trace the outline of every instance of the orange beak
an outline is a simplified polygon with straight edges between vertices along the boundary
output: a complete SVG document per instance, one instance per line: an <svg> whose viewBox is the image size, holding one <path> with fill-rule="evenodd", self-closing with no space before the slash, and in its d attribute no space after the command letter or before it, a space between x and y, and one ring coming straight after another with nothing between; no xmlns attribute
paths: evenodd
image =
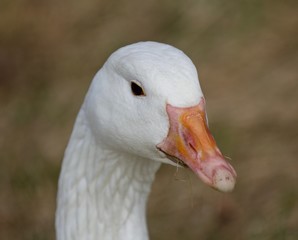
<svg viewBox="0 0 298 240"><path fill-rule="evenodd" d="M157 145L157 148L166 154L171 159L182 165L188 165L201 179L201 180L210 186L220 191L228 192L233 190L236 180L236 173L232 166L226 161L217 146L213 137L210 132L206 123L205 102L203 97L199 104L195 106L186 108L179 108L167 104L166 108L170 123L168 135L161 143Z"/></svg>

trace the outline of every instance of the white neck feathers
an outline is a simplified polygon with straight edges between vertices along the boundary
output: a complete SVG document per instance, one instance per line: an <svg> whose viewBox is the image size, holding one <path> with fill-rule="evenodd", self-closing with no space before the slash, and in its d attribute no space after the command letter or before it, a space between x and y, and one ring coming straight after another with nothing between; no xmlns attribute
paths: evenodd
<svg viewBox="0 0 298 240"><path fill-rule="evenodd" d="M83 107L77 118L71 138L65 153L62 169L59 181L59 188L57 200L56 224L57 240L79 239L82 240L88 239L92 240L99 239L133 239L148 239L145 215L147 198L156 172L160 165L158 162L139 158L110 150L96 142L88 126Z"/></svg>

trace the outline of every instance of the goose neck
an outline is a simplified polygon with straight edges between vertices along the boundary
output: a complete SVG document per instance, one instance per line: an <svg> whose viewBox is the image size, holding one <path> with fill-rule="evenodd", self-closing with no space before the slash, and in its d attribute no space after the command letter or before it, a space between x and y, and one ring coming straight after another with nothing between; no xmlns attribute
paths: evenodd
<svg viewBox="0 0 298 240"><path fill-rule="evenodd" d="M147 200L155 174L159 167L160 163L113 151L105 148L96 142L92 135L84 115L84 111L81 110L76 121L71 138L65 153L59 182L59 186L56 217L57 240L76 239L141 239L148 239L145 215Z"/></svg>

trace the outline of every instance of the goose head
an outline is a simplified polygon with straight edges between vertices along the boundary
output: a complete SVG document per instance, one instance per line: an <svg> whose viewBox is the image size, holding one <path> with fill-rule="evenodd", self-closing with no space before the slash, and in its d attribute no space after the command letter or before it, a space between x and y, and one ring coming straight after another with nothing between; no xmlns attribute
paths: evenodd
<svg viewBox="0 0 298 240"><path fill-rule="evenodd" d="M121 48L112 54L94 78L85 101L84 108L93 134L96 141L110 149L129 155L175 165L187 166L207 184L220 191L230 191L234 188L236 176L234 169L224 158L217 146L208 128L204 97L199 82L197 71L191 60L181 51L169 45L153 42L141 42Z"/></svg>

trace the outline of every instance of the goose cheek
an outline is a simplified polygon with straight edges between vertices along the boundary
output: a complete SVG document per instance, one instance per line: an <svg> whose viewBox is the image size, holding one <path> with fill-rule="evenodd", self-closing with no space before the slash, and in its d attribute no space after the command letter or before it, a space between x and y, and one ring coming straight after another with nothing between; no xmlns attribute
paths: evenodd
<svg viewBox="0 0 298 240"><path fill-rule="evenodd" d="M168 104L166 108L170 123L169 131L167 137L156 147L161 151L168 155L170 159L175 160L186 165L204 182L208 185L220 191L227 192L232 191L236 182L236 173L232 166L226 161L217 146L213 137L210 132L206 123L205 106L205 100L202 98L199 104L192 107L184 108L175 107Z"/></svg>

